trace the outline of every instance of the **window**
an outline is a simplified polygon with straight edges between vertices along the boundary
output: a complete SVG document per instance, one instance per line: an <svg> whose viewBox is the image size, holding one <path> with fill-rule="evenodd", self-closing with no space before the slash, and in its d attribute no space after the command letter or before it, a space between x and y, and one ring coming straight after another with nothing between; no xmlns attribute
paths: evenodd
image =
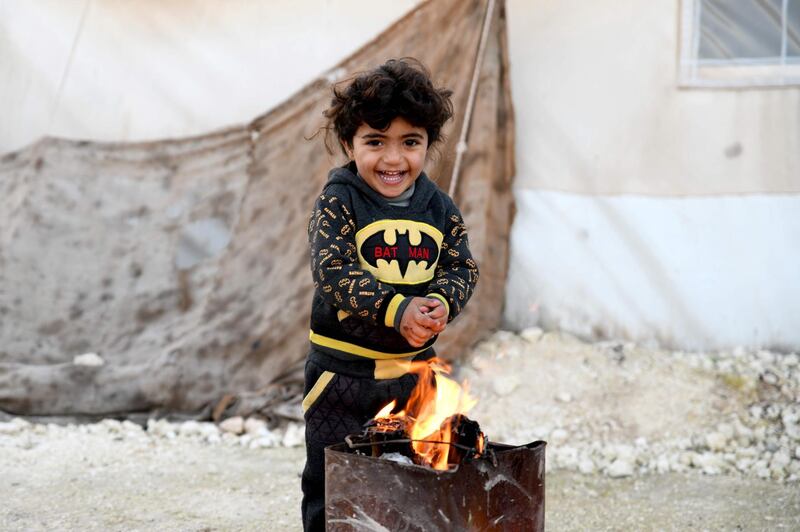
<svg viewBox="0 0 800 532"><path fill-rule="evenodd" d="M687 87L744 87L800 85L800 0L682 0L680 84Z"/></svg>

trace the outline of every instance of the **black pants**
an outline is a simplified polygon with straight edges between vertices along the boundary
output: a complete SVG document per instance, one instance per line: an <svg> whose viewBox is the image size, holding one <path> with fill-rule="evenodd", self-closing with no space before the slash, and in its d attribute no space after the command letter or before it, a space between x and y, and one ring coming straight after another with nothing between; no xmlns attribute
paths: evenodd
<svg viewBox="0 0 800 532"><path fill-rule="evenodd" d="M302 510L304 531L325 531L325 488L324 447L343 442L346 435L360 433L365 422L372 418L379 410L393 399L397 399L400 406L404 405L416 383L417 376L409 374L394 379L378 380L374 379L374 363L365 359L365 364L355 365L342 364L335 361L327 362L327 355L312 350L305 367L305 393L306 397L326 371L330 372L323 381L328 383L305 413L307 461L302 476L302 489L303 493ZM432 351L423 358L432 356Z"/></svg>

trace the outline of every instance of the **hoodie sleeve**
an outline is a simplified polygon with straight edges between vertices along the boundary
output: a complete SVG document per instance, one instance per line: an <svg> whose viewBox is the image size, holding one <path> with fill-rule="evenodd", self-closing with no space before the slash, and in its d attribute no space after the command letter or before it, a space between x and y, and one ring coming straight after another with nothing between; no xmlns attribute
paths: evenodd
<svg viewBox="0 0 800 532"><path fill-rule="evenodd" d="M311 256L311 269L315 289L327 303L341 310L373 324L381 324L393 327L396 312L404 298L390 286L380 282L369 272L361 268L358 262L355 238L356 226L350 211L340 197L324 193L317 200L309 222L308 233Z"/></svg>
<svg viewBox="0 0 800 532"><path fill-rule="evenodd" d="M444 303L448 311L448 321L452 321L463 309L473 292L479 276L478 267L470 252L466 227L460 212L452 203L447 214L447 222L440 257L435 272L434 279L428 286L428 297L435 297Z"/></svg>

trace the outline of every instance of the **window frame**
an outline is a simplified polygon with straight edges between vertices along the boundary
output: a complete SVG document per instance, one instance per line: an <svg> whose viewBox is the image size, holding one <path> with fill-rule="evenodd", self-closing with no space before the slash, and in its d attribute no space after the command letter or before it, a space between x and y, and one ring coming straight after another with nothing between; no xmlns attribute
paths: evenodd
<svg viewBox="0 0 800 532"><path fill-rule="evenodd" d="M699 59L700 33L700 25L702 10L702 0L681 0L680 44L678 85L683 88L750 88L773 87L793 87L800 86L800 58L787 57L787 22L788 0L782 0L781 56L766 58Z"/></svg>

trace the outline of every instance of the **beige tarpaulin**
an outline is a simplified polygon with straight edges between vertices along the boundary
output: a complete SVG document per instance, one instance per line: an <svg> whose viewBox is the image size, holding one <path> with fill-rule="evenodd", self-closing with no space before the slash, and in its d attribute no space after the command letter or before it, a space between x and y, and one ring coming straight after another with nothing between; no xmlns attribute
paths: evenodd
<svg viewBox="0 0 800 532"><path fill-rule="evenodd" d="M242 413L266 409L287 398L280 392L286 373L293 375L306 354L311 293L306 231L309 211L332 163L319 138L307 140L321 126L321 113L330 100L330 81L399 56L415 56L428 65L438 82L455 90L456 119L446 131L448 138L426 170L447 191L465 118L473 110L454 194L469 227L472 250L481 265L481 281L469 309L443 334L438 351L445 356L457 359L471 343L499 323L507 264L508 233L513 210L510 187L513 170L513 113L510 97L503 3L451 0L425 3L284 104L247 125L193 138L144 143L107 144L48 138L0 160L0 410L20 415L121 415L155 410L206 415L226 397L237 397L230 409ZM489 29L480 55L482 29Z"/></svg>

